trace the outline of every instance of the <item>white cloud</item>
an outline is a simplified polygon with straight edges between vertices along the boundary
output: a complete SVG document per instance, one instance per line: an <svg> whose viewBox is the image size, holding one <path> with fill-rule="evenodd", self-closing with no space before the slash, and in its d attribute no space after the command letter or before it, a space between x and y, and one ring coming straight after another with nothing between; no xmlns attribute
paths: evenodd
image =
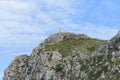
<svg viewBox="0 0 120 80"><path fill-rule="evenodd" d="M71 1L67 0L56 0L58 1L54 0L49 1L51 0L44 0L44 2L45 2L47 6L52 6L65 8L67 7L71 7L71 2L72 0ZM56 3L56 4L55 5L55 3Z"/></svg>
<svg viewBox="0 0 120 80"><path fill-rule="evenodd" d="M95 37L101 39L106 39L107 40L112 38L112 36L117 35L115 34L119 31L118 30L117 28L107 27L109 26L98 25L90 23L86 23L82 26L85 27L82 29L88 33L88 35L89 35L93 37Z"/></svg>
<svg viewBox="0 0 120 80"><path fill-rule="evenodd" d="M109 27L107 26L99 25L87 22L85 23L81 23L79 24L73 23L69 20L65 21L67 20L64 21L64 26L65 28L63 29L68 30L72 32L78 33L82 33L86 34L91 37L95 38L108 40L112 38L112 37L116 35L119 30L118 28ZM66 25L68 26L70 27L66 27Z"/></svg>
<svg viewBox="0 0 120 80"><path fill-rule="evenodd" d="M25 10L30 9L31 6L32 8L32 3L26 2L27 1L22 2L24 1L11 0L1 0L0 3L1 4L0 7L2 9L9 9L7 10L11 9L16 10L16 9L21 10Z"/></svg>
<svg viewBox="0 0 120 80"><path fill-rule="evenodd" d="M10 41L12 45L13 43L17 45L19 44L22 45L26 45L31 43L43 40L48 34L45 33L54 32L58 32L54 30L56 30L60 27L65 27L63 28L67 31L79 32L80 34L81 32L89 34L91 36L104 39L109 39L117 30L118 29L107 28L107 26L98 25L91 23L85 23L87 22L81 23L77 23L71 18L76 15L77 11L81 13L77 16L81 17L84 12L85 1L81 0L81 3L79 3L79 8L76 8L76 5L73 5L73 3L77 4L76 1L70 0L72 1L66 0L57 0L48 1L50 0L38 1L26 1L14 0L8 1L10 0L6 0L4 1L0 1L0 15L3 15L1 16L0 17L0 34L3 34L1 35L0 36L0 44L5 44L4 46L9 46L6 44L11 44L8 42ZM110 35L105 36L104 34L108 33L106 32L112 32L108 34ZM79 10L80 8L80 11Z"/></svg>
<svg viewBox="0 0 120 80"><path fill-rule="evenodd" d="M118 10L120 7L120 5L114 1L112 0L106 0L102 1L105 8L111 11L114 10Z"/></svg>

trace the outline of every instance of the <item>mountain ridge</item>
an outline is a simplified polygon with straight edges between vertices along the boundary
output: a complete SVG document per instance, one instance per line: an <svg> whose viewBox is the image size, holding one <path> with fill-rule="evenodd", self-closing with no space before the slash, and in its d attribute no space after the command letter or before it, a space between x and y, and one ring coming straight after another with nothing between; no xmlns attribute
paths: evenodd
<svg viewBox="0 0 120 80"><path fill-rule="evenodd" d="M21 55L21 56L15 58L5 71L5 74L3 80L104 80L116 80L120 79L120 65L119 61L120 61L119 55L120 53L119 48L120 42L120 38L119 31L117 35L110 40L108 41L97 39L91 38L84 34L77 34L66 32L60 32L52 35L51 35L37 47L35 48L30 56L25 55Z"/></svg>

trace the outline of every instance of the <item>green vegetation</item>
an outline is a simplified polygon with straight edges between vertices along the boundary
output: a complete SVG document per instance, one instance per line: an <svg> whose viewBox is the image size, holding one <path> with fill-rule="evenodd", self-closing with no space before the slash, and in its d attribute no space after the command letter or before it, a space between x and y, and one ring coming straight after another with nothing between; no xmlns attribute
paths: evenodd
<svg viewBox="0 0 120 80"><path fill-rule="evenodd" d="M70 78L70 80L77 80L77 77L73 75L71 75Z"/></svg>
<svg viewBox="0 0 120 80"><path fill-rule="evenodd" d="M64 68L64 65L62 64L58 64L57 66L56 64L56 68L55 71L58 72L62 72Z"/></svg>
<svg viewBox="0 0 120 80"><path fill-rule="evenodd" d="M78 39L80 40L76 39L78 40L74 39L63 39L61 42L55 43L51 45L45 45L45 48L42 50L47 51L51 51L58 50L62 55L64 57L73 53L71 52L76 49L77 49L83 53L87 54L91 54L90 53L99 49L100 45L102 45L106 43L106 41L99 40L95 39Z"/></svg>
<svg viewBox="0 0 120 80"><path fill-rule="evenodd" d="M93 80L97 80L101 75L102 74L102 70L98 71L95 75L94 73L94 77Z"/></svg>

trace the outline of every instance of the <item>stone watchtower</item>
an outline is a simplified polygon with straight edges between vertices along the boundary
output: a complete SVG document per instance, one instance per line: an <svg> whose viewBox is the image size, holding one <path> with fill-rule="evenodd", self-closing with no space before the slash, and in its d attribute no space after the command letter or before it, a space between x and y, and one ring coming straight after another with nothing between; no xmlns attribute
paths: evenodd
<svg viewBox="0 0 120 80"><path fill-rule="evenodd" d="M62 28L59 28L59 33L62 33Z"/></svg>

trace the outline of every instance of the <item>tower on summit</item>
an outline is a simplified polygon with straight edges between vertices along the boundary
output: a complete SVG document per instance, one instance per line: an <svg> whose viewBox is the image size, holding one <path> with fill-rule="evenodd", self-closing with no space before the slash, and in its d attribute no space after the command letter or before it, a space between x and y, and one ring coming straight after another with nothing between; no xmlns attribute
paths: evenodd
<svg viewBox="0 0 120 80"><path fill-rule="evenodd" d="M59 33L62 33L62 28L59 28Z"/></svg>

